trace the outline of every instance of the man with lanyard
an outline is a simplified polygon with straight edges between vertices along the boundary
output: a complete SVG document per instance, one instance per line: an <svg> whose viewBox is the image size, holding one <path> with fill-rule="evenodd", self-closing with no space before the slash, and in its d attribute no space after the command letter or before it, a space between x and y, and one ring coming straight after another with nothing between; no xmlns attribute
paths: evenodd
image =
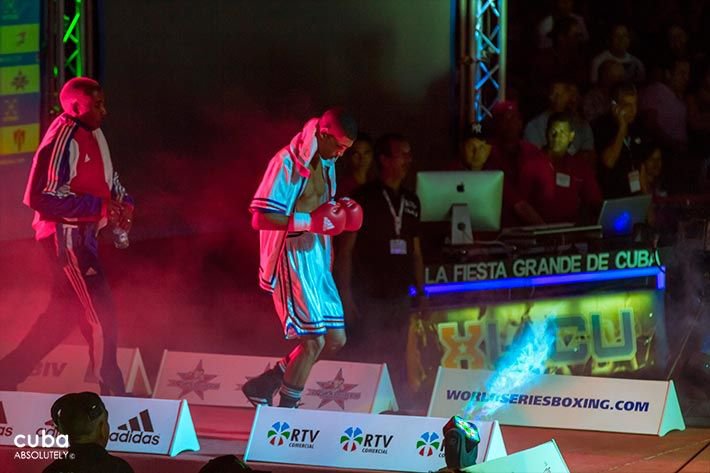
<svg viewBox="0 0 710 473"><path fill-rule="evenodd" d="M636 193L641 190L639 169L635 166L631 149L642 142L642 134L635 123L638 107L638 98L635 86L630 83L624 83L614 88L612 92L612 102L611 111L595 121L593 127L598 159L598 176L601 189L605 199L625 197Z"/></svg>
<svg viewBox="0 0 710 473"><path fill-rule="evenodd" d="M380 178L359 188L352 197L363 207L364 219L362 228L356 233L345 233L339 237L336 265L336 276L348 321L352 358L358 360L387 363L400 399L406 397L401 391L404 385L406 368L404 363L405 357L408 322L410 311L409 288L412 284L421 292L423 284L423 261L419 234L420 228L420 204L416 194L402 187L412 162L411 145L403 135L389 134L379 139L375 147L375 156Z"/></svg>

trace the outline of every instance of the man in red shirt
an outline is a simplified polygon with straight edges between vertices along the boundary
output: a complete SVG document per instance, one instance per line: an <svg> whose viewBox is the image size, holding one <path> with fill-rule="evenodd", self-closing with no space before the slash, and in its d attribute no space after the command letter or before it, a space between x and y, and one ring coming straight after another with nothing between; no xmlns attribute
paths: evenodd
<svg viewBox="0 0 710 473"><path fill-rule="evenodd" d="M524 163L539 156L541 152L538 148L522 138L523 125L521 116L516 103L511 101L497 102L492 111L492 134L490 154L484 166L484 170L499 170L504 172L503 201L503 209L501 219L502 227L543 224L543 220L534 208L520 192L520 186L521 170Z"/></svg>
<svg viewBox="0 0 710 473"><path fill-rule="evenodd" d="M547 143L544 154L535 156L522 163L519 177L520 191L523 198L533 206L546 223L559 223L564 222L579 223L588 223L596 218L602 202L602 195L592 169L584 159L569 154L568 149L575 137L570 117L564 113L555 113L549 119L547 129Z"/></svg>
<svg viewBox="0 0 710 473"><path fill-rule="evenodd" d="M49 304L17 348L0 361L0 389L13 389L27 377L36 364L62 341L78 323L88 345L93 372L101 387L102 394L120 395L125 393L123 378L116 360L117 340L117 325L115 309L99 258L97 235L106 224L128 231L132 225L133 203L114 172L108 147L100 126L106 114L103 91L97 82L88 78L75 78L68 81L61 90L60 101L64 112L52 122L35 154L23 202L35 211L33 225L37 239L49 257L48 269L53 273L53 284Z"/></svg>

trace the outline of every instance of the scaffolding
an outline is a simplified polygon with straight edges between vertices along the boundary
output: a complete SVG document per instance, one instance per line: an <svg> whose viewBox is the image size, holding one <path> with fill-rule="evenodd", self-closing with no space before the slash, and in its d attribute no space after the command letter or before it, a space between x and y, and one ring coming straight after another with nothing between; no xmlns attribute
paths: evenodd
<svg viewBox="0 0 710 473"><path fill-rule="evenodd" d="M481 122L491 115L491 111L495 103L505 99L507 40L507 0L457 0L457 23L459 60L458 69L460 108L460 123L465 127Z"/></svg>
<svg viewBox="0 0 710 473"><path fill-rule="evenodd" d="M94 77L96 72L95 49L95 30L96 4L95 0L44 0L44 53L43 92L44 128L61 111L58 99L59 92L66 81L74 77L86 76Z"/></svg>

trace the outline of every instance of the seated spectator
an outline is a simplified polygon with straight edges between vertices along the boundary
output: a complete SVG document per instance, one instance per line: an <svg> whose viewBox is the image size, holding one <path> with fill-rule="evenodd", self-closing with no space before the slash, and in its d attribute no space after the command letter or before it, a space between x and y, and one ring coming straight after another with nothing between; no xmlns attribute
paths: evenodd
<svg viewBox="0 0 710 473"><path fill-rule="evenodd" d="M531 94L534 106L540 105L539 109L543 109L547 89L553 80L562 79L581 87L585 86L589 78L587 57L581 42L581 30L577 21L569 17L565 17L557 20L551 34L553 41L553 46L539 51L531 60L529 73Z"/></svg>
<svg viewBox="0 0 710 473"><path fill-rule="evenodd" d="M603 62L610 59L616 60L622 64L624 69L624 80L638 84L644 81L646 76L645 68L642 62L635 56L628 52L630 44L630 34L626 25L622 24L616 24L612 26L608 40L609 48L596 56L592 61L591 70L591 82L595 84L598 80L600 67Z"/></svg>
<svg viewBox="0 0 710 473"><path fill-rule="evenodd" d="M235 473L247 471L254 471L247 465L234 455L224 455L212 459L200 469L198 473Z"/></svg>
<svg viewBox="0 0 710 473"><path fill-rule="evenodd" d="M602 62L599 67L599 75L597 83L588 92L584 97L583 102L583 113L584 119L590 123L610 111L611 103L611 99L610 92L613 87L624 81L624 67L620 62L614 59L607 59Z"/></svg>
<svg viewBox="0 0 710 473"><path fill-rule="evenodd" d="M690 63L684 59L672 59L663 66L664 81L651 83L641 93L639 99L639 107L643 117L645 126L658 142L666 149L674 153L684 153L687 149L688 136L687 131L687 109L685 96L689 80L690 70Z"/></svg>
<svg viewBox="0 0 710 473"><path fill-rule="evenodd" d="M544 223L543 219L519 192L519 186L520 170L523 163L540 155L542 150L522 139L522 118L515 102L503 101L498 103L493 107L491 120L492 130L492 146L486 169L493 170L500 170L504 172L503 204L501 223L503 227L540 224Z"/></svg>
<svg viewBox="0 0 710 473"><path fill-rule="evenodd" d="M344 166L343 172L338 174L337 193L339 197L346 196L350 196L354 190L368 181L371 175L371 171L373 158L373 143L371 138L366 133L360 133L350 149L346 152L342 159Z"/></svg>
<svg viewBox="0 0 710 473"><path fill-rule="evenodd" d="M574 4L574 0L556 0L554 4L554 9L552 13L541 20L537 26L538 44L538 48L541 49L552 47L552 41L549 36L554 27L556 20L563 17L571 17L579 24L580 30L580 39L584 42L589 41L589 36L584 18L580 15L573 13Z"/></svg>
<svg viewBox="0 0 710 473"><path fill-rule="evenodd" d="M636 121L638 106L638 96L635 86L631 83L624 83L615 87L612 91L612 104L610 112L604 115L592 124L598 158L598 179L604 198L617 198L632 195L640 190L640 179L638 169L633 161L631 148L632 144L640 144L646 139L641 127Z"/></svg>
<svg viewBox="0 0 710 473"><path fill-rule="evenodd" d="M455 169L478 171L486 169L486 165L491 152L491 146L487 131L488 125L479 123L472 125L472 131L465 134L460 144L459 155L459 160L456 164Z"/></svg>
<svg viewBox="0 0 710 473"><path fill-rule="evenodd" d="M633 147L633 159L636 167L639 171L639 177L640 189L638 193L662 197L666 195L663 189L662 168L662 151L660 147L651 140L647 140Z"/></svg>
<svg viewBox="0 0 710 473"><path fill-rule="evenodd" d="M694 153L704 158L710 157L710 61L703 66L699 87L693 93L689 94L686 100L688 113L688 126L691 136L691 142Z"/></svg>
<svg viewBox="0 0 710 473"><path fill-rule="evenodd" d="M555 223L568 222L580 224L594 221L598 215L602 200L601 192L595 178L594 172L589 163L570 154L568 150L574 139L573 118L567 113L555 113L550 116L547 125L547 143L544 149L545 153L522 163L520 177L521 194L536 210L546 223Z"/></svg>
<svg viewBox="0 0 710 473"><path fill-rule="evenodd" d="M109 439L108 413L101 399L97 394L89 392L67 394L59 398L53 405L51 409L51 417L60 433L68 436L69 446L67 458L56 460L44 469L44 473L104 473L108 472L125 473L130 473L134 471L124 459L110 455L105 448Z"/></svg>
<svg viewBox="0 0 710 473"><path fill-rule="evenodd" d="M551 84L548 99L548 106L546 110L531 120L525 127L524 139L542 149L547 145L546 131L548 127L548 119L552 114L566 112L572 120L573 134L574 139L568 151L571 155L579 155L579 158L594 163L594 143L593 134L589 123L575 113L578 93L575 85L565 80L554 80Z"/></svg>

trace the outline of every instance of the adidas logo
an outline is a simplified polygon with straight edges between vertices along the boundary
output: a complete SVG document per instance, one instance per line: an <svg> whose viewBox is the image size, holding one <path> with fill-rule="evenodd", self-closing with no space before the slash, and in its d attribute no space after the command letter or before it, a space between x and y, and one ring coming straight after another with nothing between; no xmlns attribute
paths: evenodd
<svg viewBox="0 0 710 473"><path fill-rule="evenodd" d="M88 154L86 154L84 160L85 163L90 161L90 158Z"/></svg>
<svg viewBox="0 0 710 473"><path fill-rule="evenodd" d="M85 276L91 276L96 275L98 274L94 268L91 267L86 271Z"/></svg>
<svg viewBox="0 0 710 473"><path fill-rule="evenodd" d="M4 407L2 402L0 400L0 437L4 436L8 437L13 434L13 430L12 426L7 425L8 423L7 417L5 413Z"/></svg>
<svg viewBox="0 0 710 473"><path fill-rule="evenodd" d="M50 420L45 421L43 426L38 428L36 431L37 436L43 434L50 435L54 437L61 435L52 419L48 419Z"/></svg>
<svg viewBox="0 0 710 473"><path fill-rule="evenodd" d="M109 439L113 442L127 443L131 444L158 445L160 441L160 435L155 433L151 418L148 409L142 411L136 416L132 418L126 423L122 424L117 427L118 432L111 432Z"/></svg>
<svg viewBox="0 0 710 473"><path fill-rule="evenodd" d="M327 231L332 229L336 227L334 225L329 218L325 217L323 223L323 229Z"/></svg>

